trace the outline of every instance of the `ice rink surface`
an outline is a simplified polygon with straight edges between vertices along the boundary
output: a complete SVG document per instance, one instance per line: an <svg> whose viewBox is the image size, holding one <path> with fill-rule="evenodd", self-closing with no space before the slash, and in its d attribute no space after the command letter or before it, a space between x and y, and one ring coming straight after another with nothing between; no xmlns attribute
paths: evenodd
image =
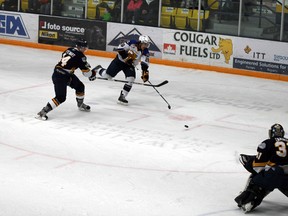
<svg viewBox="0 0 288 216"><path fill-rule="evenodd" d="M239 162L238 157L240 153L255 154L257 146L260 142L268 137L268 128L275 123L280 123L288 130L287 118L288 114L288 83L257 78L151 64L150 69L150 81L156 84L167 79L170 83L157 89L171 105L171 111L153 88L135 84L128 97L129 106L118 105L116 101L124 83L99 80L91 82L77 70L76 74L86 85L86 103L91 106L91 113L83 113L77 109L74 90L68 89L67 101L49 114L49 121L40 121L33 118L54 95L53 85L51 79L53 68L60 58L61 52L34 49L0 44L0 75L0 153L0 216L168 216L232 216L245 214L237 208L234 199L243 188L249 175ZM274 215L288 215L288 199L275 189L251 215L269 216ZM100 64L104 67L108 66L112 59L88 56L88 62L93 66ZM124 79L121 72L116 78ZM141 82L139 70L137 81Z"/></svg>

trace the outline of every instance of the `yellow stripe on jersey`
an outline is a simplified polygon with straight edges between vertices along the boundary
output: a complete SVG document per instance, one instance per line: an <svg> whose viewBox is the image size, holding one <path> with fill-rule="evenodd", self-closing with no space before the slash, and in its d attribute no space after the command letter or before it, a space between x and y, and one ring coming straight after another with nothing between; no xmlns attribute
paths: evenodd
<svg viewBox="0 0 288 216"><path fill-rule="evenodd" d="M277 164L270 161L268 161L267 165L271 166L271 167L276 165Z"/></svg>
<svg viewBox="0 0 288 216"><path fill-rule="evenodd" d="M265 167L267 163L268 162L257 162L253 161L253 167Z"/></svg>
<svg viewBox="0 0 288 216"><path fill-rule="evenodd" d="M91 70L89 69L83 69L80 71L85 72L89 72Z"/></svg>

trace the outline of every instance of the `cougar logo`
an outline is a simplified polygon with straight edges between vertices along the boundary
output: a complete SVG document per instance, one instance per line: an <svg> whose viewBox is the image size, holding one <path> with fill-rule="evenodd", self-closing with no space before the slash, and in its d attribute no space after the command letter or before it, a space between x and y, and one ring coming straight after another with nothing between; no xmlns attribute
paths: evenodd
<svg viewBox="0 0 288 216"><path fill-rule="evenodd" d="M219 38L219 42L218 46L220 47L216 48L213 48L212 46L212 51L215 52L221 52L224 56L226 65L227 64L229 64L230 58L233 53L233 44L231 39L227 39Z"/></svg>

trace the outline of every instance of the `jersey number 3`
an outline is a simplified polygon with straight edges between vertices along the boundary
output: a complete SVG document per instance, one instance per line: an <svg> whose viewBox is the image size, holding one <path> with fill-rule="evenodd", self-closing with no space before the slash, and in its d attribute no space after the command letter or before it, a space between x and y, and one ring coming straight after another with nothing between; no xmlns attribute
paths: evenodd
<svg viewBox="0 0 288 216"><path fill-rule="evenodd" d="M286 144L283 142L280 141L275 143L275 147L278 148L278 152L277 150L276 153L279 157L286 157L287 153L287 151Z"/></svg>

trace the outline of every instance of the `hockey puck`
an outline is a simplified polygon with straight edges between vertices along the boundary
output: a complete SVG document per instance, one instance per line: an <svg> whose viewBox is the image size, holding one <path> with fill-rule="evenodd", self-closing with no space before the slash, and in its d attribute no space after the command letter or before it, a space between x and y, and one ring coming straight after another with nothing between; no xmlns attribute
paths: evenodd
<svg viewBox="0 0 288 216"><path fill-rule="evenodd" d="M185 128L189 128L189 126L188 125L184 125Z"/></svg>

